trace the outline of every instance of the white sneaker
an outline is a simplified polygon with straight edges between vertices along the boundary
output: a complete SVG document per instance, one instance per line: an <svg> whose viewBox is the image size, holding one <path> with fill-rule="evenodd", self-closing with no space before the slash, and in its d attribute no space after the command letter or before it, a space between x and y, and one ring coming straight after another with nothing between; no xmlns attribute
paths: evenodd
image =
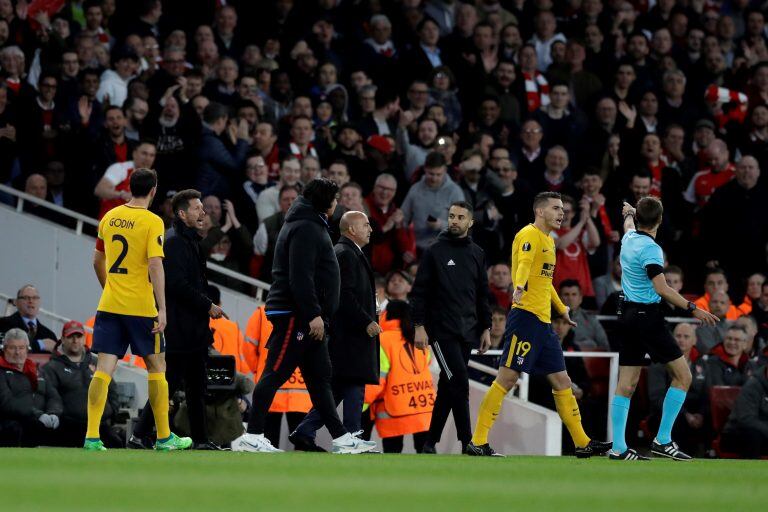
<svg viewBox="0 0 768 512"><path fill-rule="evenodd" d="M243 452L281 453L284 451L274 447L268 439L262 434L253 434L245 433L239 438L232 442L232 451Z"/></svg>
<svg viewBox="0 0 768 512"><path fill-rule="evenodd" d="M335 454L359 454L374 451L377 446L375 441L368 441L358 438L362 431L354 433L347 433L340 437L332 440L333 447L331 451Z"/></svg>

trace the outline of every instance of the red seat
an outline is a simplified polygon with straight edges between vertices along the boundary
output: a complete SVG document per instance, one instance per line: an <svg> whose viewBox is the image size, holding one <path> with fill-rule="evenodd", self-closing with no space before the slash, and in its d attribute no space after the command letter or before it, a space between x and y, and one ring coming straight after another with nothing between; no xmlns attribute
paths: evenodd
<svg viewBox="0 0 768 512"><path fill-rule="evenodd" d="M33 361L36 365L38 370L44 366L48 363L51 357L51 353L31 353L33 354L28 354L28 358Z"/></svg>
<svg viewBox="0 0 768 512"><path fill-rule="evenodd" d="M591 386L590 393L590 397L607 397L609 386L610 362L610 358L594 357L585 357L583 360L586 371L590 379ZM596 349L595 351L601 351Z"/></svg>
<svg viewBox="0 0 768 512"><path fill-rule="evenodd" d="M715 434L715 438L712 443L712 448L720 458L734 459L739 458L739 454L732 452L726 452L721 449L721 433L727 421L733 407L735 401L741 391L741 387L735 386L712 386L709 390L710 407L712 424L713 430Z"/></svg>

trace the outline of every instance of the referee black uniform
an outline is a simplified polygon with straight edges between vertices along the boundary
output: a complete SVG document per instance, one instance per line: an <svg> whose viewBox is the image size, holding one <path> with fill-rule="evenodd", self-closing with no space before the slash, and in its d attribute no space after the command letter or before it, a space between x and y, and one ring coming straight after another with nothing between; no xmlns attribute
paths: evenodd
<svg viewBox="0 0 768 512"><path fill-rule="evenodd" d="M489 290L483 250L473 242L470 236L456 237L446 230L440 233L436 242L423 253L410 297L413 309L413 319L416 326L423 325L426 331L436 359L441 369L429 432L429 437L424 446L425 453L434 453L434 445L439 442L449 414L452 410L458 437L463 449L470 441L472 436L469 409L469 398L468 363L471 350L478 344L483 331L491 327L491 312L488 300Z"/></svg>

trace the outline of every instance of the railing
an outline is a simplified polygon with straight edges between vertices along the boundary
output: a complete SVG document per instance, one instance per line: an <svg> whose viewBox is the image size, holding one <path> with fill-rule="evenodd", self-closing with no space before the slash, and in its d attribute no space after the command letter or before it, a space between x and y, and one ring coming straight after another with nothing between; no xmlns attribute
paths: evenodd
<svg viewBox="0 0 768 512"><path fill-rule="evenodd" d="M75 221L75 233L79 235L83 235L83 227L86 225L95 227L99 224L97 220L18 190L0 183L0 192L7 194L16 198L15 210L19 213L24 213L24 208L25 202L29 202L50 210ZM234 279L256 288L255 297L257 301L264 301L264 292L269 290L270 285L263 281L247 276L211 262L207 262L207 268L218 273ZM67 229L65 225L61 229Z"/></svg>
<svg viewBox="0 0 768 512"><path fill-rule="evenodd" d="M609 386L608 395L607 431L608 439L612 439L612 427L610 411L610 402L615 393L618 380L619 364L619 354L616 352L563 352L564 357L597 358L610 358L608 386ZM526 373L522 373L518 381L517 386L519 398L524 401L528 401L529 375ZM470 359L469 366L495 377L499 370ZM502 356L502 350L488 350L482 355L489 356ZM473 350L472 355L479 355L479 351Z"/></svg>

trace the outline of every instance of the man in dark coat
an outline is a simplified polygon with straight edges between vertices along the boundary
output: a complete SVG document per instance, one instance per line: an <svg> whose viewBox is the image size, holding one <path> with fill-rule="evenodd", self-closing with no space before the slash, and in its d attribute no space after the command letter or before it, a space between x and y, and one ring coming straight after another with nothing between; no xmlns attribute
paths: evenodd
<svg viewBox="0 0 768 512"><path fill-rule="evenodd" d="M336 404L343 402L343 425L350 432L361 431L361 418L364 400L365 384L376 384L379 379L379 351L378 334L382 331L377 322L375 288L372 268L361 248L369 243L372 230L367 215L358 211L350 211L343 214L340 221L341 238L333 249L339 264L341 278L340 307L331 321L329 351L332 364L332 389ZM313 408L289 438L298 450L315 450L315 433L322 425L320 414Z"/></svg>
<svg viewBox="0 0 768 512"><path fill-rule="evenodd" d="M60 427L55 430L55 438L50 441L56 446L75 447L81 446L87 430L87 401L89 385L95 371L97 357L85 348L85 330L80 322L72 320L63 325L58 355L54 355L42 369L41 374L46 383L48 411L60 418ZM113 380L109 385L108 396L100 428L100 437L108 448L124 448L124 434L122 441L118 433L110 428L113 419L119 411L119 403L117 386Z"/></svg>
<svg viewBox="0 0 768 512"><path fill-rule="evenodd" d="M55 345L56 335L39 321L38 317L41 301L40 293L33 285L29 284L18 290L15 304L18 312L6 317L0 318L0 340L5 332L13 328L19 328L26 332L29 338L31 353L44 353L51 352Z"/></svg>
<svg viewBox="0 0 768 512"><path fill-rule="evenodd" d="M264 371L253 393L252 408L246 433L231 444L234 451L264 452L279 452L264 435L266 415L277 390L292 374L296 367L300 368L313 404L333 438L333 452L338 453L363 453L375 449L376 443L361 439L346 430L339 419L331 387L331 365L326 334L326 325L338 310L340 289L340 271L328 231L328 217L336 209L338 185L326 179L315 179L308 183L301 198L296 199L287 214L276 243L273 266L273 281L266 303L266 315L274 327L266 345L269 350Z"/></svg>
<svg viewBox="0 0 768 512"><path fill-rule="evenodd" d="M424 350L428 341L432 346L441 370L429 433L422 453L435 453L435 446L439 441L449 414L452 410L459 440L463 450L472 438L469 411L468 361L471 349L479 346L481 353L486 351L490 344L491 310L488 300L489 292L484 251L472 241L469 231L473 223L473 207L468 203L461 201L450 205L448 216L448 229L440 233L436 242L424 251L410 296L415 327L415 347Z"/></svg>
<svg viewBox="0 0 768 512"><path fill-rule="evenodd" d="M164 244L164 265L166 281L165 285L168 323L164 333L166 341L166 372L170 396L183 387L188 410L191 434L195 449L206 450L222 449L208 440L205 411L205 398L207 379L206 363L209 346L214 342L209 326L209 318L220 318L223 310L204 294L208 285L205 273L205 259L199 249L200 236L197 231L202 228L205 215L200 192L190 189L178 192L172 199L172 206L175 216L172 232ZM142 417L129 442L129 447L141 447L141 437L146 436L151 425L148 403L142 412Z"/></svg>

